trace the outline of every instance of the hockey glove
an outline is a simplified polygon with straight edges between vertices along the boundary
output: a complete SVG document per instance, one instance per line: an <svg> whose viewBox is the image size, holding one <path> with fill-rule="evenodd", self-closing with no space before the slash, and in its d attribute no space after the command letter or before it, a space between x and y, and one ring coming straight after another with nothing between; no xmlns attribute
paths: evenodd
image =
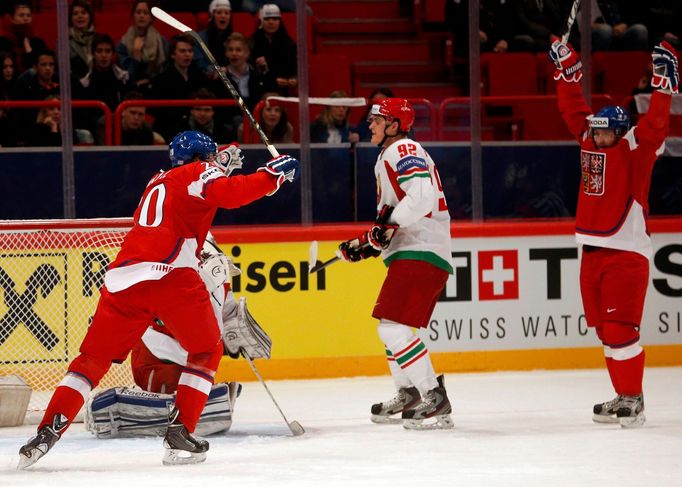
<svg viewBox="0 0 682 487"><path fill-rule="evenodd" d="M370 245L367 239L368 232L356 238L346 241L340 244L336 255L347 262L357 262L372 257L376 257L381 254L381 250L375 248Z"/></svg>
<svg viewBox="0 0 682 487"><path fill-rule="evenodd" d="M234 170L242 168L244 158L237 143L234 143L227 146L220 147L216 159L216 161L228 177Z"/></svg>
<svg viewBox="0 0 682 487"><path fill-rule="evenodd" d="M280 155L279 157L272 159L265 164L267 165L258 168L258 171L265 171L277 177L277 188L267 195L269 196L273 195L285 181L294 182L300 175L300 162L296 159L287 155Z"/></svg>
<svg viewBox="0 0 682 487"><path fill-rule="evenodd" d="M667 93L678 94L679 79L678 62L675 50L668 42L664 41L653 49L652 55L653 75L651 81L651 86Z"/></svg>
<svg viewBox="0 0 682 487"><path fill-rule="evenodd" d="M554 80L564 79L567 82L579 82L582 77L582 63L578 55L569 44L565 44L558 40L552 43L549 53L550 60L554 63L557 69L554 74Z"/></svg>
<svg viewBox="0 0 682 487"><path fill-rule="evenodd" d="M371 227L367 233L367 240L374 249L379 250L387 248L398 225L387 223L394 209L394 207L385 204L380 211L375 221L375 224Z"/></svg>

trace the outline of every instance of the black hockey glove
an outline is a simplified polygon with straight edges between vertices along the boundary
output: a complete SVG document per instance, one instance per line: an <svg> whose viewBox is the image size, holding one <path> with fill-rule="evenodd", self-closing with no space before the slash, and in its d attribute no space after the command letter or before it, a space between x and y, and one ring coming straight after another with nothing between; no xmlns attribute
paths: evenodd
<svg viewBox="0 0 682 487"><path fill-rule="evenodd" d="M380 211L375 221L375 224L371 227L367 233L367 239L370 245L375 249L380 251L381 250L387 248L394 234L398 227L398 225L387 223L394 209L394 207L385 204Z"/></svg>
<svg viewBox="0 0 682 487"><path fill-rule="evenodd" d="M357 262L372 257L376 257L381 254L381 250L378 250L372 247L367 240L367 233L366 233L358 237L344 242L339 245L339 250L336 254L344 260L350 262Z"/></svg>

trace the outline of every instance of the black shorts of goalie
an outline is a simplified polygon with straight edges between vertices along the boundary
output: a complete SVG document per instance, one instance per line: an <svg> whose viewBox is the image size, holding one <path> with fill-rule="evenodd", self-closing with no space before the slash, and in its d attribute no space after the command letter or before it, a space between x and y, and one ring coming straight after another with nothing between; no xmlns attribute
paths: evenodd
<svg viewBox="0 0 682 487"><path fill-rule="evenodd" d="M175 402L175 395L155 393L124 387L108 389L98 394L88 402L85 411L85 428L99 438L121 438L155 436L164 436L168 427L168 415ZM228 431L231 426L234 403L241 391L241 384L232 382L213 385L195 431L199 437Z"/></svg>

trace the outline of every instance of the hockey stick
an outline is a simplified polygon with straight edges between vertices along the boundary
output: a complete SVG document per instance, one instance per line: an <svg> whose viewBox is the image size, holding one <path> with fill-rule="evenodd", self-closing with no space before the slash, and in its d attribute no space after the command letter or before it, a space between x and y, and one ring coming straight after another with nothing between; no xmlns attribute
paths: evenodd
<svg viewBox="0 0 682 487"><path fill-rule="evenodd" d="M305 430L298 421L293 421L289 422L272 394L264 380L256 368L252 360L245 350L241 347L241 353L247 361L251 369L263 386L285 422L294 436L299 436L304 434Z"/></svg>
<svg viewBox="0 0 682 487"><path fill-rule="evenodd" d="M567 25L566 32L562 36L561 40L564 45L568 40L572 26L576 18L577 14L581 1L582 0L574 0L569 16L567 20Z"/></svg>
<svg viewBox="0 0 682 487"><path fill-rule="evenodd" d="M327 261L323 262L318 261L318 241L312 241L310 245L309 254L309 274L315 273L341 259L338 255L331 259Z"/></svg>
<svg viewBox="0 0 682 487"><path fill-rule="evenodd" d="M279 153L269 140L256 120L246 106L244 101L227 77L227 75L221 70L209 49L198 34L189 27L173 17L163 10L157 7L152 7L151 12L154 17L174 28L192 37L199 45L218 74L221 80L232 96L238 103L242 111L247 117L252 125L255 129L273 158L278 157Z"/></svg>

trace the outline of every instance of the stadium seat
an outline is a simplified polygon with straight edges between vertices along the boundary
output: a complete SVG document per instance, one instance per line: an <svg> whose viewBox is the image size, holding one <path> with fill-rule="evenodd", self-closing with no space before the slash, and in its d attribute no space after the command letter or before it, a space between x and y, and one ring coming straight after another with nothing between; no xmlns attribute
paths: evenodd
<svg viewBox="0 0 682 487"><path fill-rule="evenodd" d="M349 58L347 56L339 54L311 54L309 57L309 96L322 97L328 96L333 90L343 90L347 93L352 93L351 74Z"/></svg>
<svg viewBox="0 0 682 487"><path fill-rule="evenodd" d="M194 14L189 12L172 12L173 17L189 27L193 30L196 30L196 19ZM170 40L174 36L181 33L178 30L156 19L154 23L155 28L159 31L161 35Z"/></svg>
<svg viewBox="0 0 682 487"><path fill-rule="evenodd" d="M612 96L618 103L631 93L645 73L650 62L650 53L642 51L612 52L598 51L593 54L593 88L595 93L603 93Z"/></svg>
<svg viewBox="0 0 682 487"><path fill-rule="evenodd" d="M484 72L484 79L486 79L487 95L492 96L523 95L533 95L538 93L538 83L537 64L534 55L529 53L486 53L481 56L481 62Z"/></svg>
<svg viewBox="0 0 682 487"><path fill-rule="evenodd" d="M131 18L130 11L118 10L116 11L96 12L95 17L95 27L97 32L105 33L111 36L115 44L119 43L122 37L126 32L131 24ZM158 20L155 24L159 23Z"/></svg>

